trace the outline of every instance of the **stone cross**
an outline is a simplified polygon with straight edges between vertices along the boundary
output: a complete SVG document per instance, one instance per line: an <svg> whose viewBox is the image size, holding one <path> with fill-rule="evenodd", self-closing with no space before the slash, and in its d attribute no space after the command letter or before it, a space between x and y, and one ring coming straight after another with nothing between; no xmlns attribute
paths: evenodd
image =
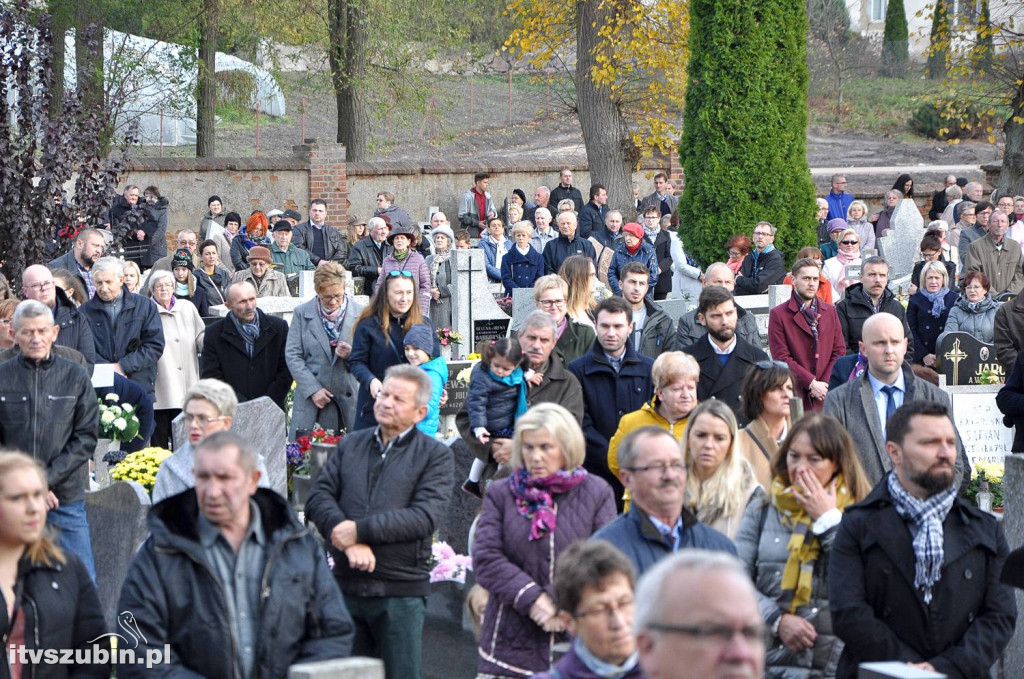
<svg viewBox="0 0 1024 679"><path fill-rule="evenodd" d="M464 337L469 346L461 347L458 354L468 354L473 352L478 341L485 339L496 339L507 335L511 320L507 314L495 303L486 274L484 252L477 248L455 251L458 281L457 286L460 293L453 301L452 308L453 328Z"/></svg>

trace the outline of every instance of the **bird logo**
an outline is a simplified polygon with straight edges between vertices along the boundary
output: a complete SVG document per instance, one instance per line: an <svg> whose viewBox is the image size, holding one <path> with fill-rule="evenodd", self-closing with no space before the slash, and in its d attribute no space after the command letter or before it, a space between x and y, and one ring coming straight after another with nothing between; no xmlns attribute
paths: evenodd
<svg viewBox="0 0 1024 679"><path fill-rule="evenodd" d="M130 643L132 648L138 648L140 639L144 644L149 642L141 632L133 614L129 611L124 611L117 616L118 625L128 636L128 637L116 632L107 633L99 636L87 643L91 644L104 637L116 637L122 640L125 645L117 644L120 648L128 648ZM128 641L130 636L131 642Z"/></svg>

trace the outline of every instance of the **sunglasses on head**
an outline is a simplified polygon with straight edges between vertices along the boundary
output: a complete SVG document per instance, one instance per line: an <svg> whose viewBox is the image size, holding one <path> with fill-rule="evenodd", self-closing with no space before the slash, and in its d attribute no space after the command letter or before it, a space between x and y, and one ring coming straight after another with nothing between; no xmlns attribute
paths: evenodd
<svg viewBox="0 0 1024 679"><path fill-rule="evenodd" d="M785 362L777 360L763 360L755 363L755 366L760 369L770 369L774 367L781 369L788 370L789 366Z"/></svg>
<svg viewBox="0 0 1024 679"><path fill-rule="evenodd" d="M404 270L393 270L389 272L389 277L395 278L400 276L412 279L414 274L410 271Z"/></svg>

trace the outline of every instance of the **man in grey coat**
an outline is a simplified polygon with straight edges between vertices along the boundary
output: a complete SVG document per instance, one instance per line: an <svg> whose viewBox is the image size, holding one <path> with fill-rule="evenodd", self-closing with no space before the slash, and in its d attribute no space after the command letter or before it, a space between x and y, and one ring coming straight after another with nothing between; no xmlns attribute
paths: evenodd
<svg viewBox="0 0 1024 679"><path fill-rule="evenodd" d="M863 325L860 350L867 358L868 365L862 377L851 380L837 388L829 390L824 403L824 412L838 419L849 431L858 448L861 463L871 484L877 484L892 467L886 447L886 421L903 403L914 401L934 401L950 407L949 397L941 389L915 376L909 365L903 363L908 346L902 323L897 317L884 311L870 316ZM956 479L958 484L970 480L970 469L961 440L957 433Z"/></svg>
<svg viewBox="0 0 1024 679"><path fill-rule="evenodd" d="M668 350L682 350L692 345L706 334L707 328L697 319L699 309L695 308L680 317L672 343ZM749 313L737 304L737 321L736 334L752 346L763 349L764 343L761 339L757 323L753 314ZM703 274L702 287L721 286L730 292L734 292L735 284L735 276L726 264L717 262L710 265Z"/></svg>

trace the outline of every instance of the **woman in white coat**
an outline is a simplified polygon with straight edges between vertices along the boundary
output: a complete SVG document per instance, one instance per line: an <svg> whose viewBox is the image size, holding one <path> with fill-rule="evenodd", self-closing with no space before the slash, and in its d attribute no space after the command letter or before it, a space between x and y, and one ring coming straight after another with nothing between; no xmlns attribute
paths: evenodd
<svg viewBox="0 0 1024 679"><path fill-rule="evenodd" d="M347 294L345 286L345 270L338 262L327 262L318 267L314 274L315 298L295 308L285 349L286 362L296 384L289 436L294 438L296 431L310 431L317 424L330 430L353 429L359 384L349 370L348 361L352 348L353 330L364 307Z"/></svg>
<svg viewBox="0 0 1024 679"><path fill-rule="evenodd" d="M165 340L164 350L158 361L154 408L155 424L151 445L171 449L171 423L181 410L186 392L199 378L199 367L198 354L202 350L205 325L196 307L188 299L175 298L175 279L170 271L155 271L151 277L151 289L153 301L157 306Z"/></svg>
<svg viewBox="0 0 1024 679"><path fill-rule="evenodd" d="M675 228L669 228L668 232L671 239L670 252L672 258L673 284L671 295L673 299L687 299L696 304L698 298L702 289L703 274L699 267L688 264L683 244ZM662 219L672 218L667 216Z"/></svg>

